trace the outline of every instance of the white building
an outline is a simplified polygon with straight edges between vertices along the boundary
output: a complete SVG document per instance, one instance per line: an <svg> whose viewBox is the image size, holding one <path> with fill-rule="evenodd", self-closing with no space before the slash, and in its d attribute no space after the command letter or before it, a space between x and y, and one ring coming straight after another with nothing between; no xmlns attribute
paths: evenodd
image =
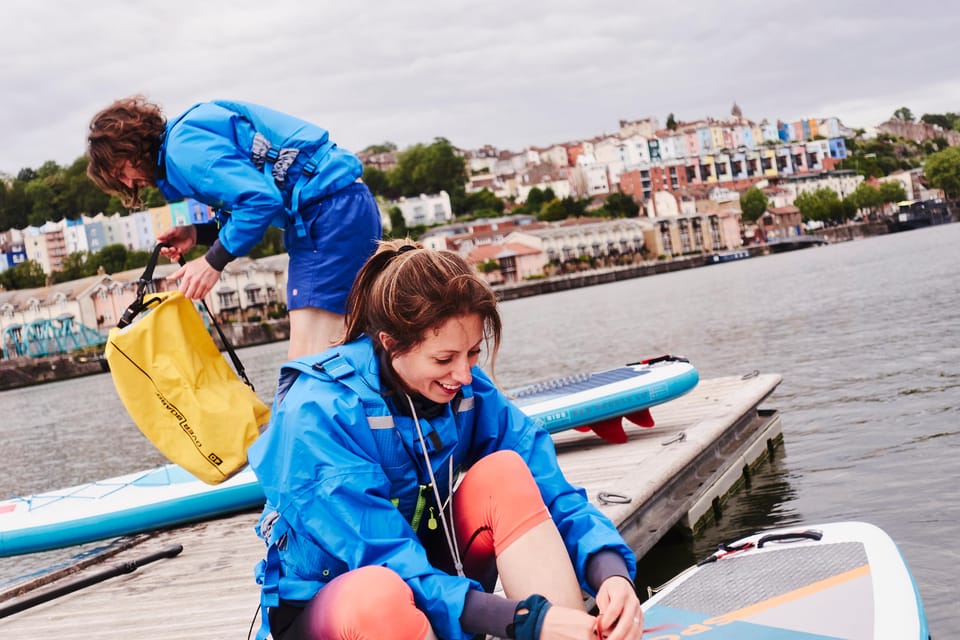
<svg viewBox="0 0 960 640"><path fill-rule="evenodd" d="M398 207L402 213L405 225L409 227L423 225L427 226L445 223L453 219L453 214L449 195L444 190L437 194L422 194L418 197L406 198L402 197L398 200L388 202L387 208Z"/></svg>

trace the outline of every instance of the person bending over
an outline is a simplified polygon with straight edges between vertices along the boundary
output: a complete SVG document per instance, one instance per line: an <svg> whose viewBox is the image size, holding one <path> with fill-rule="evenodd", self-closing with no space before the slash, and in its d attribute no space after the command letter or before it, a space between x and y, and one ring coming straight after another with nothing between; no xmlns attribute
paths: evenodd
<svg viewBox="0 0 960 640"><path fill-rule="evenodd" d="M88 134L88 175L102 190L119 196L126 207L140 206L140 190L155 185L169 202L190 197L213 208L217 220L204 224L176 226L160 234L156 241L170 245L161 252L175 262L197 243L209 247L205 255L189 262L169 277L180 281L180 290L191 299L203 299L217 283L226 264L249 253L272 225L284 228L284 245L289 257L287 297L290 325L289 358L294 358L324 350L342 337L344 304L355 274L375 250L381 235L381 218L374 199L361 180L362 164L352 153L338 147L323 128L256 104L218 100L196 104L168 122L159 106L137 95L115 101L92 118Z"/></svg>

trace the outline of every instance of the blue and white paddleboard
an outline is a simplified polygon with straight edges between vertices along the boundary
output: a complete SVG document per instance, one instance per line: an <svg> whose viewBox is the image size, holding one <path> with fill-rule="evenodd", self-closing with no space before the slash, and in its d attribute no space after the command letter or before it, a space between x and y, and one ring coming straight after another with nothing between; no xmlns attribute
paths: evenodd
<svg viewBox="0 0 960 640"><path fill-rule="evenodd" d="M721 547L709 558L675 577L644 603L644 640L681 640L692 636L706 640L831 640L929 640L929 631L918 589L898 547L881 528L862 522L843 522L809 526L805 525L763 532Z"/></svg>
<svg viewBox="0 0 960 640"><path fill-rule="evenodd" d="M170 464L141 472L26 497L17 497L0 502L0 557L49 550L196 521L262 505L264 497L255 475L247 468L221 484L208 486L178 466ZM642 426L653 426L647 409L682 395L693 389L699 379L697 370L685 360L665 356L607 371L552 380L508 391L523 411L552 432L573 428L592 429L604 438L616 442L623 440L623 417Z"/></svg>

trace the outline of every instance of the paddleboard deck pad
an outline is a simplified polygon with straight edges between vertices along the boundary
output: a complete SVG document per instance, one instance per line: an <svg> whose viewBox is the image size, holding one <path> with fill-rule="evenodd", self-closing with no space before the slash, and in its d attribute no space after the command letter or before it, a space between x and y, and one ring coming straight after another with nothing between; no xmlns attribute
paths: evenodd
<svg viewBox="0 0 960 640"><path fill-rule="evenodd" d="M176 465L169 464L154 469L31 496L13 498L0 502L0 557L49 550L178 525L260 506L265 498L254 473L248 467L219 485L207 485ZM552 380L509 391L523 411L552 432L594 424L602 420L614 421L622 435L622 415L641 421L640 412L686 393L698 383L698 371L685 360L666 356L602 372Z"/></svg>
<svg viewBox="0 0 960 640"><path fill-rule="evenodd" d="M674 578L644 603L644 640L680 640L691 636L708 640L824 640L831 639L864 640L929 640L929 631L917 587L896 544L879 527L861 522L844 522L767 531L721 547L713 555Z"/></svg>

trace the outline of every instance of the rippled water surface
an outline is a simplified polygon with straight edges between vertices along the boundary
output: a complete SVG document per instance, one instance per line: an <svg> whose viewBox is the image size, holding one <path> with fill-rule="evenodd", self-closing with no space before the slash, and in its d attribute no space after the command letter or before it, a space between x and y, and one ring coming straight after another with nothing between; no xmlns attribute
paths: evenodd
<svg viewBox="0 0 960 640"><path fill-rule="evenodd" d="M778 372L785 379L765 405L782 411L784 449L727 508L721 521L693 541L659 545L644 566L647 584L656 584L712 550L716 544L762 528L800 522L864 519L885 529L898 543L917 580L935 638L960 637L960 622L957 618L960 513L960 226L956 224L506 302L502 304L506 337L495 369L501 385L510 386L570 373L606 368L648 356L671 352L689 357L705 378L758 372ZM0 495L28 494L146 468L163 460L130 422L115 395L108 374L0 393L0 434L6 466L0 478ZM239 353L260 395L268 401L275 387L275 371L287 351L285 343L243 349ZM63 551L0 560L0 581L66 558Z"/></svg>

